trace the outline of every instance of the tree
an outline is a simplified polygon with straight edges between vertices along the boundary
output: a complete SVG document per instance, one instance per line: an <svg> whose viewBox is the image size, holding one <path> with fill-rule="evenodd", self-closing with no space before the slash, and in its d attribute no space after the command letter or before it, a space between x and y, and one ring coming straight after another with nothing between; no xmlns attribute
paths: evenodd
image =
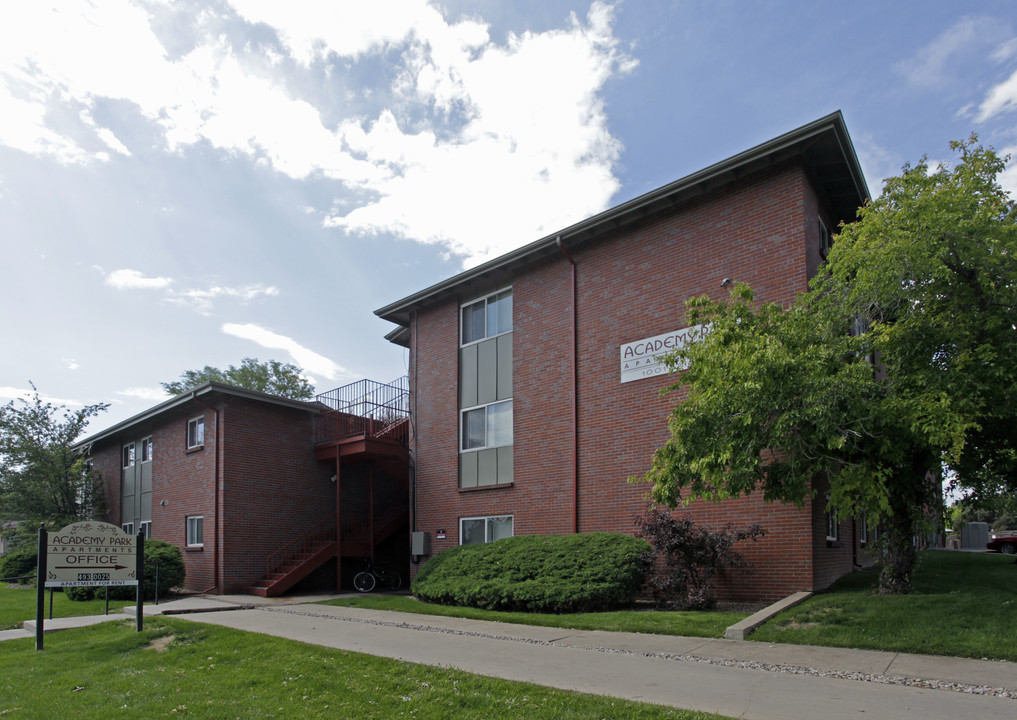
<svg viewBox="0 0 1017 720"><path fill-rule="evenodd" d="M744 557L733 548L736 543L746 540L756 540L767 532L758 523L740 530L729 524L717 530L698 526L689 515L679 518L657 506L652 506L636 520L637 536L648 541L653 548L645 554L646 565L651 568L647 583L658 605L664 607L673 604L682 610L696 610L707 609L717 604L712 589L712 579L717 573L730 568L743 567L746 563Z"/></svg>
<svg viewBox="0 0 1017 720"><path fill-rule="evenodd" d="M880 591L909 592L916 555L912 542L929 516L940 512L939 469L947 464L963 477L986 463L1004 464L1017 445L1017 331L1017 263L1017 220L1013 202L995 181L1006 161L969 141L951 144L962 156L956 168L930 169L924 160L887 181L882 196L859 210L859 220L842 228L826 264L791 308L755 303L751 289L737 284L726 303L697 297L688 302L689 322L710 324L711 331L702 341L673 352L667 359L672 370L689 367L668 391L687 395L670 417L671 438L656 454L646 479L654 483L654 498L675 508L683 493L717 499L760 491L766 500L801 503L814 492L817 480L829 482L831 505L843 514L879 520L882 527Z"/></svg>
<svg viewBox="0 0 1017 720"><path fill-rule="evenodd" d="M217 382L298 400L307 400L314 397L314 387L301 375L302 370L294 365L271 361L261 363L255 358L243 358L240 367L231 365L225 370L207 366L200 370L191 370L183 372L177 382L161 383L164 390L172 395L178 395L207 382Z"/></svg>
<svg viewBox="0 0 1017 720"><path fill-rule="evenodd" d="M103 503L103 486L100 476L89 467L82 455L72 447L90 419L109 408L107 403L88 405L75 411L43 401L33 385L34 394L31 400L21 399L9 402L0 409L0 519L37 519L63 523L96 518L101 514Z"/></svg>

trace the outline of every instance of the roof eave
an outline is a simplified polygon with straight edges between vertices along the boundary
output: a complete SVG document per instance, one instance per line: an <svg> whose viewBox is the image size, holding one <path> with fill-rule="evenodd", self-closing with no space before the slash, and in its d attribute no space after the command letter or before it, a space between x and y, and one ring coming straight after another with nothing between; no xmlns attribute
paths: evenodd
<svg viewBox="0 0 1017 720"><path fill-rule="evenodd" d="M805 155L825 137L829 137L835 144L840 163L846 167L851 189L841 195L849 200L841 200L835 211L839 220L850 221L868 195L867 187L841 112L837 111L813 122L603 212L454 276L377 310L375 314L404 328L408 326L411 311L444 297L482 277L510 272L517 266L530 263L545 255L556 253L558 240L582 241L656 213L668 206L678 204L727 184L761 168L797 156ZM404 339L397 329L385 336L397 344L404 344L392 338Z"/></svg>

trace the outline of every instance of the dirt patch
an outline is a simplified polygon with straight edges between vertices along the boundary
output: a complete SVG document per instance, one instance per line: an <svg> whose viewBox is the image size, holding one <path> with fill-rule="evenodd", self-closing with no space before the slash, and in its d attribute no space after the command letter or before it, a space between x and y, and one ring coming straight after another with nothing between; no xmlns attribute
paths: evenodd
<svg viewBox="0 0 1017 720"><path fill-rule="evenodd" d="M174 639L173 635L159 637L150 642L148 647L158 652L166 652Z"/></svg>

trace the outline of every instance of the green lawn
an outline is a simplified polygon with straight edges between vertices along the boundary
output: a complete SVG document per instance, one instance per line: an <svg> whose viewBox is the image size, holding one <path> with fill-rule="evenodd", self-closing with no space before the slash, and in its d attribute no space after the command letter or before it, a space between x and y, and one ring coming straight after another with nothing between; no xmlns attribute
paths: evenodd
<svg viewBox="0 0 1017 720"><path fill-rule="evenodd" d="M323 601L321 604L467 618L472 619L584 630L615 631L716 638L723 637L726 628L747 617L746 613L698 611L675 612L631 610L554 615L550 614L494 611L426 603L407 596L366 596Z"/></svg>
<svg viewBox="0 0 1017 720"><path fill-rule="evenodd" d="M0 630L20 628L25 620L33 620L36 616L37 593L35 588L0 585ZM61 590L57 589L53 594L53 617L57 618L104 614L105 606L104 599L82 602L72 602ZM121 607L134 605L135 601L117 601L111 600L109 605L111 614L120 612ZM45 618L50 618L50 593L47 589L45 596Z"/></svg>
<svg viewBox="0 0 1017 720"><path fill-rule="evenodd" d="M750 636L754 641L863 648L929 654L1017 661L1017 567L1012 556L941 551L921 552L913 593L905 596L880 596L872 592L877 580L875 570L856 572L839 580L831 589L777 616Z"/></svg>
<svg viewBox="0 0 1017 720"><path fill-rule="evenodd" d="M435 718L677 718L683 720L725 720L720 716L666 708L476 676L460 671L401 662L164 617L146 619L144 632L136 633L132 622L113 622L48 635L44 652L35 651L32 639L3 641L0 653L0 716L44 719L71 715L79 720L118 718L165 718L186 715L202 718Z"/></svg>

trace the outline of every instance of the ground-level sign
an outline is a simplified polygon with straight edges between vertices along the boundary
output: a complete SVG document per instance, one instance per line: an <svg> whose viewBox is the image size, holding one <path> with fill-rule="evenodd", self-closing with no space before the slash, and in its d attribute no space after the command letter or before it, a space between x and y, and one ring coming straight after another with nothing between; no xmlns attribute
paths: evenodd
<svg viewBox="0 0 1017 720"><path fill-rule="evenodd" d="M57 532L48 533L45 587L120 586L138 585L137 560L137 538L108 523L93 521L72 523Z"/></svg>

